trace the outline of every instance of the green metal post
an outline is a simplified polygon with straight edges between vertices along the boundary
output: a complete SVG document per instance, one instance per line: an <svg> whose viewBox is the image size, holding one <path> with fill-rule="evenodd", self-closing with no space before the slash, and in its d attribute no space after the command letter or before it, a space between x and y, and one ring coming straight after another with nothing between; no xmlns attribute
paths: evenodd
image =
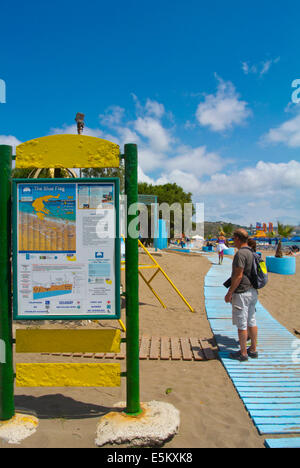
<svg viewBox="0 0 300 468"><path fill-rule="evenodd" d="M12 338L12 312L11 289L11 179L12 157L12 147L5 145L0 145L0 420L9 420L15 415L14 398L14 382L13 361Z"/></svg>
<svg viewBox="0 0 300 468"><path fill-rule="evenodd" d="M127 197L127 234L125 242L125 262L126 266L125 270L126 292L126 353L127 375L127 402L126 413L133 416L141 413L140 400L139 367L139 291L138 268L138 237L134 238L129 235L128 231L131 221L135 220L138 214L138 210L133 214L128 215L130 205L138 203L138 169L137 146L134 144L125 144L125 193Z"/></svg>

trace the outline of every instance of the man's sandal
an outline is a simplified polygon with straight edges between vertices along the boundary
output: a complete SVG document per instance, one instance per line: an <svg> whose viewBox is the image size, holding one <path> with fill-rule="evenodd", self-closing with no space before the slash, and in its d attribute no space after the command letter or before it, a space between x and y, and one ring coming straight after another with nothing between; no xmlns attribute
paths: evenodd
<svg viewBox="0 0 300 468"><path fill-rule="evenodd" d="M253 359L257 359L258 357L258 352L253 352L249 349L251 348L248 348L247 351L248 356Z"/></svg>
<svg viewBox="0 0 300 468"><path fill-rule="evenodd" d="M240 362L244 362L248 361L248 357L247 356L243 356L241 353L241 351L239 351L235 353L230 353L229 357L232 359L240 361Z"/></svg>

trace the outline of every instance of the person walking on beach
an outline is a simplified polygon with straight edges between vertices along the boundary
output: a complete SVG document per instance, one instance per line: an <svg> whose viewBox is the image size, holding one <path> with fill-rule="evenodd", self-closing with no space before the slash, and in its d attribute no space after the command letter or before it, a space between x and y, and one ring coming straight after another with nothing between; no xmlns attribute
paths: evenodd
<svg viewBox="0 0 300 468"><path fill-rule="evenodd" d="M258 358L258 354L256 350L258 329L256 323L255 309L258 298L258 293L251 283L251 275L254 258L252 249L248 246L248 234L246 230L239 228L234 233L234 242L235 246L238 250L233 259L232 270L231 285L225 298L225 303L232 303L232 314L233 324L237 326L240 346L240 351L230 354L230 358L242 361L247 361L248 357L253 358ZM251 342L251 346L247 350L247 341L249 335Z"/></svg>
<svg viewBox="0 0 300 468"><path fill-rule="evenodd" d="M221 231L218 237L216 249L217 253L218 251L219 261L219 265L223 263L224 253L225 248L226 250L226 239L224 233Z"/></svg>

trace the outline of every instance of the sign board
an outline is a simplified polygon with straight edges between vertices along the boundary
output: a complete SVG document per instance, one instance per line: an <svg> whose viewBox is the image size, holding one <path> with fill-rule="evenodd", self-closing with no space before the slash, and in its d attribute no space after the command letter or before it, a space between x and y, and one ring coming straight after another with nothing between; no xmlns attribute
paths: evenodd
<svg viewBox="0 0 300 468"><path fill-rule="evenodd" d="M119 178L102 178L100 179L14 179L13 184L13 266L14 288L14 320L51 320L120 319L120 248L119 225Z"/></svg>

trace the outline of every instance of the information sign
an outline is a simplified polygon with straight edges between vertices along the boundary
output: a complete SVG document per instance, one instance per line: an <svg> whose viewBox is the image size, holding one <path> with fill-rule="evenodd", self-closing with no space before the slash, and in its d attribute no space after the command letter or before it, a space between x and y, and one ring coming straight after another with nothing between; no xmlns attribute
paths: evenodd
<svg viewBox="0 0 300 468"><path fill-rule="evenodd" d="M14 309L14 318L19 320L30 319L65 319L120 319L120 248L119 225L119 179L113 178L101 179L14 179L13 194L14 211L13 215L14 237L13 241Z"/></svg>

